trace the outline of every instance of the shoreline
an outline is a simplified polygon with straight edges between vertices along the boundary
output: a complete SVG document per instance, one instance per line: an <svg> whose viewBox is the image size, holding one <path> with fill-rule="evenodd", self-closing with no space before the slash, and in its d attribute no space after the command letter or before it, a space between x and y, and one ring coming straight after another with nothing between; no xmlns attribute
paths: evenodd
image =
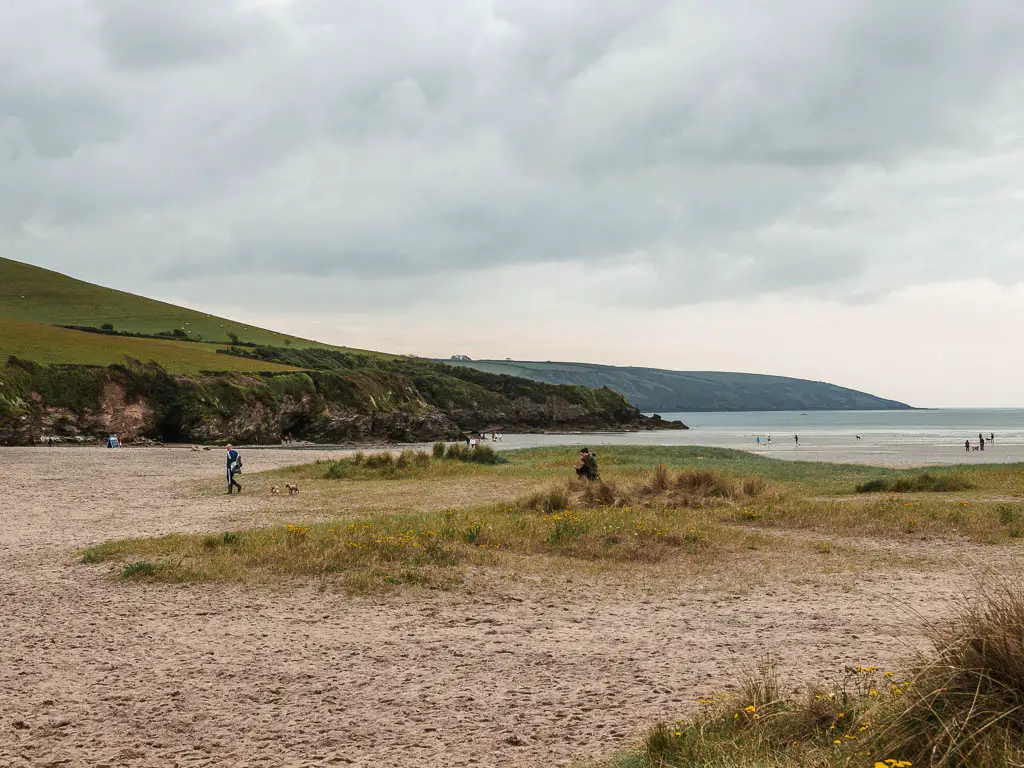
<svg viewBox="0 0 1024 768"><path fill-rule="evenodd" d="M927 441L881 441L868 438L853 443L833 438L796 444L780 439L772 447L751 448L749 440L728 435L681 433L686 439L669 439L680 436L680 431L666 432L605 432L505 434L500 441L483 443L499 452L537 448L586 446L599 448L612 445L659 446L680 445L713 449L726 448L766 458L787 461L873 466L883 469L902 469L938 467L1014 465L1024 463L1024 441L1010 440L999 442L985 451L965 452L963 448L943 442ZM431 451L432 442L393 443L329 444L309 443L238 445L239 450L273 453L294 452L298 455L318 454L350 455L358 451L369 452L412 450ZM154 443L128 444L119 449L107 449L94 443L56 444L51 448L119 450L165 449L204 453L222 451L223 445L204 445L193 443ZM27 450L32 449L53 450L45 445L31 446L3 446L9 449Z"/></svg>

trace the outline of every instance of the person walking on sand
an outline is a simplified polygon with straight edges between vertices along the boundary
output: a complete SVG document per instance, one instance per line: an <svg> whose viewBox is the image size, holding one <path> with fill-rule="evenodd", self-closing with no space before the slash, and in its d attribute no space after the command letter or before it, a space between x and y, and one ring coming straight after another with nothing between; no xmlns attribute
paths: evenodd
<svg viewBox="0 0 1024 768"><path fill-rule="evenodd" d="M980 451L984 451L985 447L985 440L982 434L979 433L979 445Z"/></svg>
<svg viewBox="0 0 1024 768"><path fill-rule="evenodd" d="M237 487L239 494L242 490L242 486L235 480L235 475L240 473L242 469L242 459L238 451L234 449L229 443L226 447L227 451L226 459L227 491L229 495L233 492L233 488Z"/></svg>
<svg viewBox="0 0 1024 768"><path fill-rule="evenodd" d="M799 444L799 437L798 435L794 435L794 438L795 444L798 448Z"/></svg>
<svg viewBox="0 0 1024 768"><path fill-rule="evenodd" d="M965 441L965 450L968 454L969 453L971 449L969 439Z"/></svg>

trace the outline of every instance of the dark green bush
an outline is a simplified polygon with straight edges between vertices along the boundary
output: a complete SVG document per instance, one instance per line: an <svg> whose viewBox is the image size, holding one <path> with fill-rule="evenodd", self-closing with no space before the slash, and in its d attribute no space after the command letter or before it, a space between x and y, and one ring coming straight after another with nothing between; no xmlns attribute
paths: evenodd
<svg viewBox="0 0 1024 768"><path fill-rule="evenodd" d="M855 490L859 493L884 492L904 493L909 492L952 492L972 489L976 485L961 475L953 473L935 474L925 472L914 475L899 475L873 479L857 485Z"/></svg>

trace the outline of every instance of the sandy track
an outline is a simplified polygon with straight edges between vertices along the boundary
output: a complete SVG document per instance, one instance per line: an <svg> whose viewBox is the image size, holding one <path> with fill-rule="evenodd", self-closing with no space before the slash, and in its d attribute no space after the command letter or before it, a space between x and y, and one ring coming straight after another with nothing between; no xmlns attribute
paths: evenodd
<svg viewBox="0 0 1024 768"><path fill-rule="evenodd" d="M966 583L959 572L877 574L832 587L780 585L735 598L687 582L673 596L616 588L535 586L483 572L478 589L420 597L407 595L353 599L315 584L276 590L215 586L139 586L112 581L107 568L76 565L71 550L109 538L225 528L238 519L260 520L266 498L253 495L190 498L187 482L221 472L222 453L168 449L36 449L0 451L0 488L5 489L0 520L0 766L285 766L354 765L419 766L561 766L623 747L654 719L690 709L696 695L721 688L744 665L769 649L802 678L833 672L847 663L890 663L914 640L901 629L911 611L934 617ZM316 459L310 451L248 451L247 472Z"/></svg>

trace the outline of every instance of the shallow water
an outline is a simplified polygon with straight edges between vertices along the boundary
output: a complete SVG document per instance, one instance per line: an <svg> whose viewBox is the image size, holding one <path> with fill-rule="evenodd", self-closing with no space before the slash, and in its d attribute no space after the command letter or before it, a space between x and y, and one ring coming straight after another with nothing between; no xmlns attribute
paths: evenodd
<svg viewBox="0 0 1024 768"><path fill-rule="evenodd" d="M691 427L687 430L542 434L503 434L500 442L488 443L499 450L566 445L591 447L605 445L709 446L747 450L783 460L838 462L906 467L932 465L1024 462L1024 409L925 409L897 411L730 412L662 413L664 419L679 419ZM979 431L986 437L985 451L965 451L964 440L977 447ZM318 451L333 446L291 446ZM429 449L430 444L418 444L410 447ZM994 432L996 440L988 440Z"/></svg>
<svg viewBox="0 0 1024 768"><path fill-rule="evenodd" d="M931 409L896 411L725 412L685 413L662 413L662 418L683 420L691 429L644 432L534 435L505 435L497 446L502 449L574 444L700 445L741 449L762 453L780 459L861 463L900 466L959 463L967 464L1024 461L1024 409ZM978 445L978 432L985 434L985 451L965 451L964 440L970 440L972 448Z"/></svg>

